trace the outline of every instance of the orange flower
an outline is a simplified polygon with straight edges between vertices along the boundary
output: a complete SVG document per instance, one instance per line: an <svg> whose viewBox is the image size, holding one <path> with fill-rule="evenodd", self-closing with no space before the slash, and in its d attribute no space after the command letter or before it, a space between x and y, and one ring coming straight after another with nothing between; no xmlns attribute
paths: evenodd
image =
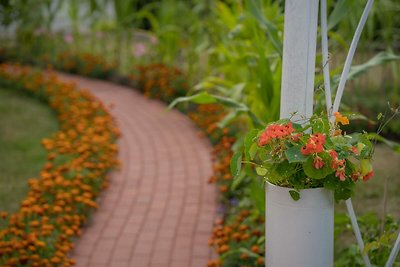
<svg viewBox="0 0 400 267"><path fill-rule="evenodd" d="M349 121L347 117L346 116L342 116L339 112L335 112L334 115L336 118L336 123L341 123L343 125L348 125L349 123Z"/></svg>

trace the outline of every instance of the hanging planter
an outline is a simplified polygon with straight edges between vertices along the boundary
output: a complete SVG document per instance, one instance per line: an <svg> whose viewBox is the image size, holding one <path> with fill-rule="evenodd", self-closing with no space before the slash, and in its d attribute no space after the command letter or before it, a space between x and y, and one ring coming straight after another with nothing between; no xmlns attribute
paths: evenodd
<svg viewBox="0 0 400 267"><path fill-rule="evenodd" d="M338 201L350 198L358 181L367 181L374 175L371 162L373 151L371 136L365 133L354 133L349 135L341 131L340 126L349 124L348 118L337 112L335 116L336 120L330 123L326 117L314 115L309 118L301 120L301 124L294 121L293 117L270 123L263 129L249 132L244 141L244 160L237 157L241 152L234 156L238 161L250 164L260 177L264 177L267 183L266 192L266 266L272 267L291 266L326 267L333 266L333 236L334 200Z"/></svg>
<svg viewBox="0 0 400 267"><path fill-rule="evenodd" d="M333 250L334 238L333 234L334 218L334 203L333 192L323 188L316 188L300 190L301 197L298 201L294 201L290 194L291 189L267 183L266 192L266 266L272 267L285 266L299 266L318 267L322 266L327 267L333 266Z"/></svg>

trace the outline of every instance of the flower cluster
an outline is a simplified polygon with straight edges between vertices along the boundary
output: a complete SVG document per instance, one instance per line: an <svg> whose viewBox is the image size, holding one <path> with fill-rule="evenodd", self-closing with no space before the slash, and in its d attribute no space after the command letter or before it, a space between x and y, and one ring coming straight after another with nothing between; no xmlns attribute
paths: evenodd
<svg viewBox="0 0 400 267"><path fill-rule="evenodd" d="M209 241L209 245L215 248L218 253L222 255L227 255L228 252L239 251L238 253L235 253L224 262L220 259L210 260L207 267L218 267L223 265L228 266L232 266L240 262L241 266L264 266L264 250L265 252L264 242L260 243L256 242L260 239L264 237L264 220L263 216L257 217L250 216L250 211L246 209L243 209L235 216L231 222L226 222L222 220L216 220L212 235Z"/></svg>
<svg viewBox="0 0 400 267"><path fill-rule="evenodd" d="M314 115L310 119L308 124L304 126L287 120L282 120L267 125L265 129L258 133L249 133L254 136L247 136L255 141L246 153L252 155L251 161L257 166L256 170L259 175L265 177L269 182L283 186L298 189L317 187L325 187L334 191L337 200L349 198L352 194L353 184L359 180L368 181L374 174L371 163L372 145L369 135L357 133L349 135L343 134L340 128L340 124L345 125L349 123L349 119L336 111L335 115L336 119L335 123L329 123L328 119Z"/></svg>
<svg viewBox="0 0 400 267"><path fill-rule="evenodd" d="M96 199L102 188L107 187L107 172L118 165L116 139L119 133L113 120L106 108L87 91L81 91L71 84L65 84L58 81L55 75L49 73L43 74L36 70L15 65L0 65L0 83L13 88L24 89L47 100L49 104L58 114L60 130L51 137L43 140L42 144L48 152L48 159L37 179L30 179L28 183L30 190L26 198L22 201L20 209L15 213L9 215L2 211L0 218L0 266L26 266L39 267L72 266L75 262L67 256L73 246L72 242L75 237L81 234L80 228L86 221L91 210L97 207Z"/></svg>
<svg viewBox="0 0 400 267"><path fill-rule="evenodd" d="M321 153L324 149L323 145L325 144L326 138L325 134L316 133L316 134L311 135L309 139L307 141L306 145L301 148L301 153L306 156L316 153Z"/></svg>
<svg viewBox="0 0 400 267"><path fill-rule="evenodd" d="M282 124L272 124L267 126L267 127L260 137L259 141L259 145L262 146L268 144L273 140L282 140L291 135L294 131L292 124L293 123Z"/></svg>
<svg viewBox="0 0 400 267"><path fill-rule="evenodd" d="M116 65L115 63L109 63L98 56L88 53L74 53L66 51L58 55L55 65L56 68L69 72L92 77L97 78L107 78L113 75Z"/></svg>
<svg viewBox="0 0 400 267"><path fill-rule="evenodd" d="M143 92L145 96L153 98L160 99L167 102L170 102L177 97L186 95L188 88L185 77L182 72L178 69L173 67L169 67L163 64L159 63L157 64L153 64L138 66L133 67L133 73L130 77L131 80L136 83L139 89Z"/></svg>

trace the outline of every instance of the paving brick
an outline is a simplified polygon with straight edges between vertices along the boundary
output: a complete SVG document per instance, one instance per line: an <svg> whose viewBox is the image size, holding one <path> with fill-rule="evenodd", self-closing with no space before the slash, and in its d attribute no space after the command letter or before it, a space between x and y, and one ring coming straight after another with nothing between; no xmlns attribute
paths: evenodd
<svg viewBox="0 0 400 267"><path fill-rule="evenodd" d="M198 130L188 118L177 111L165 112L165 106L161 102L147 99L137 92L129 88L105 82L63 74L59 74L63 80L75 82L80 88L86 88L107 106L114 105L110 110L122 132L122 137L118 142L121 163L121 170L110 173L110 187L101 195L100 208L95 213L72 253L72 257L77 260L77 267L165 267L204 267L212 255L207 245L216 211L216 192L215 187L206 183L212 172L211 148L205 137L199 137Z"/></svg>

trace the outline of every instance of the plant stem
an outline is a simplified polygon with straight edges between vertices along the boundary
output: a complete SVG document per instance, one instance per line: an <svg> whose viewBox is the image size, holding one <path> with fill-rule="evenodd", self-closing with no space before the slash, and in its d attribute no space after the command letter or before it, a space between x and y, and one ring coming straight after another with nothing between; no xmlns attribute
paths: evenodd
<svg viewBox="0 0 400 267"><path fill-rule="evenodd" d="M381 216L380 234L381 236L384 232L385 223L385 219L387 210L388 190L388 178L387 176L383 179L385 179L384 184L383 201L383 206Z"/></svg>

